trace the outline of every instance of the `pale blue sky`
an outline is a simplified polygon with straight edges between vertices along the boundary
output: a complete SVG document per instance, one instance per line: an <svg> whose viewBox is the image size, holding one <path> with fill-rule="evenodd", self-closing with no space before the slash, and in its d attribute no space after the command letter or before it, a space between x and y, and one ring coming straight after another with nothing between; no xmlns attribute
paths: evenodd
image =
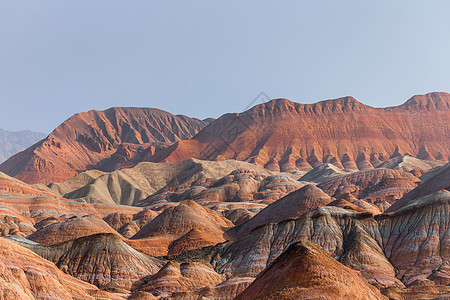
<svg viewBox="0 0 450 300"><path fill-rule="evenodd" d="M154 107L199 118L217 117L225 113L242 111L262 90L272 98L282 97L305 103L351 95L366 104L379 107L399 105L415 94L450 90L450 0L411 1L225 1L75 0L0 0L0 128L10 130L31 129L48 133L72 114L93 109L104 109L114 106L139 106Z"/></svg>

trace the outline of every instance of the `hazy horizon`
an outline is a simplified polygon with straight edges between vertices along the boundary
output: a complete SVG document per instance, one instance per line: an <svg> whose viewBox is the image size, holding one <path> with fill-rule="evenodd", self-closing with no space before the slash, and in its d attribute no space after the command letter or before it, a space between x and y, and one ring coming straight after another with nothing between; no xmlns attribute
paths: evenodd
<svg viewBox="0 0 450 300"><path fill-rule="evenodd" d="M410 1L366 3L347 1L336 3L332 1L309 2L283 1L275 3L260 1L214 3L206 1L181 2L175 1L135 1L131 4L118 1L43 1L0 2L0 59L0 128L10 131L29 130L48 133L73 114L94 109L101 110L117 106L152 107L201 119L244 110L260 92L265 92L269 98L286 98L295 102L308 103L350 96L365 104L376 107L395 106L403 103L414 95L432 92L450 92L450 85L446 71L450 66L450 42L447 37L450 20L447 16L450 6L448 1Z"/></svg>

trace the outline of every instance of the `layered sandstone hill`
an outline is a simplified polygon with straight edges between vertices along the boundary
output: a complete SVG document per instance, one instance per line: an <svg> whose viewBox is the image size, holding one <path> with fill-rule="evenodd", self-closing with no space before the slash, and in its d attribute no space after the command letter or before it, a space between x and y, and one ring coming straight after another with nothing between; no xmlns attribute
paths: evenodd
<svg viewBox="0 0 450 300"><path fill-rule="evenodd" d="M78 217L74 216L64 221L50 224L40 229L29 236L27 238L35 242L46 245L54 245L63 242L68 241L82 237L100 233L105 233L118 234L115 230L110 227L107 223L97 216L93 215L85 215L87 216Z"/></svg>
<svg viewBox="0 0 450 300"><path fill-rule="evenodd" d="M107 173L96 170L92 170L81 173L61 183L54 183L50 185L48 190L70 199L92 203L114 203L128 205L135 205L141 200L164 188L183 184L203 179L216 178L220 178L228 174L237 169L246 169L255 171L264 176L274 175L274 173L253 164L234 160L230 160L218 162L205 161L194 159L187 159L183 161L171 163L158 163L142 162L131 168L126 168L116 171Z"/></svg>
<svg viewBox="0 0 450 300"><path fill-rule="evenodd" d="M270 170L291 172L306 171L323 163L330 163L348 170L362 170L374 167L390 158L406 154L423 159L448 161L450 153L446 144L449 139L448 120L450 116L449 101L450 95L446 93L432 93L413 97L399 107L375 108L360 103L351 97L323 101L313 104L300 104L284 99L277 99L254 107L243 113L226 114L206 126L209 122L170 114L156 109L140 108L112 108L105 111L91 111L74 115L58 127L45 139L11 158L0 166L1 171L30 183L42 183L61 182L87 169L113 170L133 165L141 161L170 162L191 158L210 160L233 159L255 163Z"/></svg>
<svg viewBox="0 0 450 300"><path fill-rule="evenodd" d="M320 189L313 185L306 185L306 186L287 195L268 206L252 218L246 222L229 230L227 234L238 238L244 236L257 227L270 223L277 223L286 220L296 218L308 212L320 207L325 206L331 202L331 197L326 194Z"/></svg>
<svg viewBox="0 0 450 300"><path fill-rule="evenodd" d="M397 200L403 197L403 195L409 192L416 187L420 183L420 179L409 173L398 170L376 168L376 169L365 170L334 177L324 181L317 185L321 189L326 193L331 196L337 197L343 194L350 194L357 198L365 201L368 203L376 205L382 212L393 204Z"/></svg>
<svg viewBox="0 0 450 300"><path fill-rule="evenodd" d="M144 226L156 217L161 212L154 211L148 208L134 214L130 213L113 213L103 218L107 224L111 226L115 230L119 233L126 238L130 238L134 235Z"/></svg>
<svg viewBox="0 0 450 300"><path fill-rule="evenodd" d="M307 241L302 241L293 244L282 254L263 272L259 275L255 281L236 298L236 300L267 299L377 299L389 299L380 293L376 288L369 284L355 271L339 263L328 254L317 244Z"/></svg>
<svg viewBox="0 0 450 300"><path fill-rule="evenodd" d="M412 190L391 206L385 212L393 212L409 204L413 200L437 192L441 190L445 190L450 191L450 164L447 164L439 168L430 171L430 174L426 173L422 176L423 182L416 188Z"/></svg>
<svg viewBox="0 0 450 300"><path fill-rule="evenodd" d="M134 249L121 240L116 234L106 233L102 233L83 237L56 245L52 246L45 246L27 243L18 243L21 245L30 249L44 258L54 263L63 271L77 278L95 285L104 289L130 290L133 284L145 277L156 273L164 265L163 261L153 258Z"/></svg>
<svg viewBox="0 0 450 300"><path fill-rule="evenodd" d="M362 213L352 210L335 207L322 207L294 219L269 224L256 228L248 234L235 241L183 254L177 259L194 261L203 260L214 266L216 272L238 277L251 276L255 277L292 244L301 240L309 240L317 243L330 255L345 265L359 271L368 282L386 290L386 293L400 289L401 293L410 293L411 290L404 290L405 286L414 289L418 286L427 286L430 293L434 293L434 297L450 294L450 290L444 287L450 282L448 266L450 258L449 246L449 204L450 200L449 191L443 189L421 197L413 199L394 212L374 217L371 213Z"/></svg>
<svg viewBox="0 0 450 300"><path fill-rule="evenodd" d="M170 298L173 299L188 300L209 299L232 300L250 285L254 280L254 278L248 277L243 277L239 278L232 278L225 281L216 285L212 285L199 289L182 292L177 292L172 294Z"/></svg>
<svg viewBox="0 0 450 300"><path fill-rule="evenodd" d="M220 203L229 202L244 202L269 204L279 199L287 194L300 188L304 185L285 174L268 175L272 173L257 171L250 169L238 169L221 178L209 178L186 183L165 188L143 200L138 203L139 206L144 206L157 207L166 204L176 203L185 200L189 199L208 206Z"/></svg>
<svg viewBox="0 0 450 300"><path fill-rule="evenodd" d="M424 173L434 168L442 167L446 163L443 161L433 161L420 159L412 157L408 155L403 156L395 157L379 165L378 168L387 168L396 170L400 170L406 172L417 173L417 174Z"/></svg>
<svg viewBox="0 0 450 300"><path fill-rule="evenodd" d="M37 187L31 186L15 178L9 176L1 172L0 173L0 195L5 196L15 196L38 197L49 197L62 200L63 198L48 190Z"/></svg>
<svg viewBox="0 0 450 300"><path fill-rule="evenodd" d="M154 161L176 161L191 157L213 160L234 159L252 162L275 171L285 171L308 170L323 163L331 163L339 167L351 170L361 170L374 167L390 158L406 154L428 160L448 160L450 154L448 144L450 133L448 120L450 116L450 95L446 93L431 93L426 95L414 96L401 106L386 108L374 108L363 104L350 97L324 101L313 104L300 104L284 99L277 99L254 107L243 113L224 115L205 128L191 140L179 141L170 147L157 152L150 159Z"/></svg>
<svg viewBox="0 0 450 300"><path fill-rule="evenodd" d="M0 173L0 235L5 236L17 235L26 237L39 230L34 236L44 243L53 241L56 239L68 239L81 236L85 233L91 234L96 233L91 231L100 230L96 232L107 232L114 231L107 224L102 221L102 218L112 213L132 215L136 220L145 219L143 214L152 213L141 208L126 206L99 204L93 205L86 203L70 201L45 190L31 186L19 180ZM73 226L66 226L60 227L64 224L76 224ZM155 216L159 213L154 212ZM91 215L88 217L83 217L87 215Z"/></svg>
<svg viewBox="0 0 450 300"><path fill-rule="evenodd" d="M173 143L181 139L189 139L203 128L208 122L180 115L176 116L161 110L150 108L129 108L121 107L100 111L93 110L74 115L61 124L46 138L24 151L19 153L0 165L0 171L16 177L28 183L43 183L60 182L70 178L82 171L94 168L110 170L140 161L147 155L151 155L161 145Z"/></svg>
<svg viewBox="0 0 450 300"><path fill-rule="evenodd" d="M384 253L397 270L397 277L407 285L422 284L433 280L437 284L450 285L450 233L448 229L450 213L450 192L444 189L426 196L409 201L408 204L386 215L378 216L379 229L383 242Z"/></svg>
<svg viewBox="0 0 450 300"><path fill-rule="evenodd" d="M226 277L215 272L211 266L205 263L183 263L169 262L154 275L144 278L139 282L135 284L135 290L148 293L163 298L171 295L174 293L193 291L209 286L214 286L225 281Z"/></svg>
<svg viewBox="0 0 450 300"><path fill-rule="evenodd" d="M24 300L41 299L124 299L114 294L98 290L95 286L70 276L64 273L53 264L27 249L20 246L15 243L0 237L0 299L22 299Z"/></svg>
<svg viewBox="0 0 450 300"><path fill-rule="evenodd" d="M133 236L129 242L133 247L151 255L157 256L166 255L176 255L189 250L196 249L217 244L226 241L225 230L233 226L233 223L228 220L223 216L207 208L201 206L193 201L183 201L176 206L165 209L162 213L148 223Z"/></svg>
<svg viewBox="0 0 450 300"><path fill-rule="evenodd" d="M332 178L349 173L340 168L339 168L334 165L330 163L324 163L312 169L305 174L301 177L300 177L299 181L303 181L310 182L319 183Z"/></svg>

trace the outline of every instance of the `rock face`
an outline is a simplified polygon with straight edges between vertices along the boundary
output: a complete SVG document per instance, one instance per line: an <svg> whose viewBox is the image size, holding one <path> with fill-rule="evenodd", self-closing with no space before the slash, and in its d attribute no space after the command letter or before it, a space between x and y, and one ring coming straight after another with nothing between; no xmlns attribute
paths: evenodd
<svg viewBox="0 0 450 300"><path fill-rule="evenodd" d="M160 212L154 211L147 208L135 214L127 213L113 213L103 218L107 224L111 226L115 230L119 233L126 238L130 238L134 235L144 226L149 222L159 215Z"/></svg>
<svg viewBox="0 0 450 300"><path fill-rule="evenodd" d="M291 192L301 188L303 184L293 179L289 176L285 174L270 175L265 172L257 171L250 169L238 169L221 178L209 178L174 186L167 187L139 202L138 206L158 207L162 205L177 203L183 200L192 200L205 206L209 206L229 202L243 202L269 204Z"/></svg>
<svg viewBox="0 0 450 300"><path fill-rule="evenodd" d="M137 251L122 241L116 234L104 233L83 237L53 246L49 247L37 245L22 244L48 260L53 262L63 271L77 278L95 285L102 288L114 289L115 288L130 290L133 283L147 276L155 274L163 265L163 262Z"/></svg>
<svg viewBox="0 0 450 300"><path fill-rule="evenodd" d="M431 174L428 175L427 173L422 177L424 181L416 188L412 190L399 200L387 209L386 212L393 212L404 206L408 205L410 201L439 191L443 189L450 191L450 164L446 164L446 165L435 170L430 171Z"/></svg>
<svg viewBox="0 0 450 300"><path fill-rule="evenodd" d="M155 256L168 255L166 254L175 255L190 250L217 244L225 241L226 236L224 231L234 225L231 222L221 215L192 201L183 201L177 206L168 208L148 223L131 238L130 244L137 249Z"/></svg>
<svg viewBox="0 0 450 300"><path fill-rule="evenodd" d="M357 198L376 205L382 212L394 202L413 189L420 183L420 180L412 174L397 170L385 169L378 169L374 169L355 172L346 175L336 176L322 182L317 186L330 196L338 197L340 195L349 193Z"/></svg>
<svg viewBox="0 0 450 300"><path fill-rule="evenodd" d="M107 233L116 234L118 233L99 217L92 215L88 215L80 217L72 217L67 220L49 225L37 231L27 238L31 240L46 245L54 245L63 242L99 233Z"/></svg>
<svg viewBox="0 0 450 300"><path fill-rule="evenodd" d="M348 173L330 163L326 163L318 166L314 168L308 172L299 179L299 181L303 181L319 183L338 176L343 175Z"/></svg>
<svg viewBox="0 0 450 300"><path fill-rule="evenodd" d="M331 197L326 194L320 189L313 185L308 185L289 194L268 206L251 219L229 231L229 234L238 238L244 236L257 227L270 223L277 223L286 220L296 218L319 207L325 206L331 202Z"/></svg>
<svg viewBox="0 0 450 300"><path fill-rule="evenodd" d="M255 281L236 298L236 300L265 299L375 299L389 299L382 295L379 290L369 284L356 272L338 262L329 255L317 244L307 241L301 241L293 244L283 253L263 272L259 275Z"/></svg>
<svg viewBox="0 0 450 300"><path fill-rule="evenodd" d="M4 162L8 158L13 155L29 147L42 139L46 136L44 133L40 133L27 130L13 132L0 129L0 163Z"/></svg>
<svg viewBox="0 0 450 300"><path fill-rule="evenodd" d="M330 255L345 265L359 271L368 282L384 289L404 288L405 285L412 288L416 285L438 286L447 285L450 279L448 267L450 258L449 243L449 211L450 192L444 189L419 198L415 198L391 213L375 216L370 213L362 213L337 207L322 207L292 220L286 220L276 224L272 223L259 227L237 240L211 248L190 252L183 257L193 260L200 258L212 264L217 272L239 277L256 276L262 271L293 243L303 240L307 240L317 243Z"/></svg>
<svg viewBox="0 0 450 300"><path fill-rule="evenodd" d="M377 168L386 168L404 171L405 172L409 172L413 173L415 171L426 172L431 169L439 167L444 165L446 163L443 161L434 161L424 160L412 157L408 155L404 155L406 156L401 156L393 158L379 165Z"/></svg>
<svg viewBox="0 0 450 300"><path fill-rule="evenodd" d="M100 224L99 228L102 230L109 226L104 223L101 218L113 212L136 215L144 210L141 208L115 205L106 205L104 204L92 205L85 203L70 201L46 190L31 186L19 180L0 173L0 234L3 236L18 235L24 237L28 236L39 230L38 236L50 229L43 228L53 224L65 221L72 217L81 217L89 215L95 216L97 221L90 224L94 227ZM55 237L61 238L67 231L58 232L56 229ZM52 234L44 234L50 241L54 238ZM97 229L95 228L88 229L85 225L86 232ZM73 232L80 232L80 228L74 228Z"/></svg>
<svg viewBox="0 0 450 300"><path fill-rule="evenodd" d="M158 163L142 162L131 168L126 168L116 171L108 173L94 170L83 172L61 183L55 183L50 185L50 191L55 192L66 198L91 203L114 203L128 205L136 205L142 200L166 187L171 191L171 187L193 182L204 179L211 179L220 178L231 173L237 169L247 169L260 174L266 177L274 173L252 164L234 160L230 160L218 162L203 161L195 159L188 159L180 162L168 163Z"/></svg>
<svg viewBox="0 0 450 300"><path fill-rule="evenodd" d="M272 223L256 228L249 234L231 243L219 246L212 254L210 261L215 268L217 272L239 277L250 276L255 277L262 271L293 243L303 240L309 240L318 244L330 255L346 265L362 272L363 277L371 283L383 286L404 286L395 276L395 270L384 255L377 222L370 213L360 213L336 207L322 207L292 220L288 220L278 223ZM209 257L203 253L201 257Z"/></svg>
<svg viewBox="0 0 450 300"><path fill-rule="evenodd" d="M176 299L191 300L195 300L204 298L211 299L232 300L253 282L255 278L247 277L241 278L232 278L221 283L217 285L213 285L205 287L200 289L183 292L180 292L172 294L171 298Z"/></svg>
<svg viewBox="0 0 450 300"><path fill-rule="evenodd" d="M437 284L446 285L450 284L450 233L448 229L450 213L450 192L446 190L441 190L423 197L412 200L406 205L389 214L380 216L378 220L380 224L380 231L383 241L383 246L386 256L398 271L397 276L407 285L411 285L417 282L425 282L431 280Z"/></svg>
<svg viewBox="0 0 450 300"><path fill-rule="evenodd" d="M124 299L111 293L100 291L95 286L77 279L65 274L52 263L44 259L31 251L3 238L0 238L0 299L7 299L72 299L76 298L81 299Z"/></svg>
<svg viewBox="0 0 450 300"><path fill-rule="evenodd" d="M190 157L213 160L234 159L252 162L271 170L282 171L308 170L323 163L330 163L341 168L361 170L374 167L390 158L406 154L423 159L447 160L450 154L447 143L449 139L450 95L446 93L433 93L425 95L414 96L402 105L388 108L374 108L363 104L350 97L324 101L313 104L298 104L285 99L278 99L258 105L243 113L237 114L227 114L214 121L191 140L181 141L166 149L156 152L151 161L175 161Z"/></svg>
<svg viewBox="0 0 450 300"><path fill-rule="evenodd" d="M143 279L140 283L137 284L136 291L151 293L152 295L160 297L166 297L176 293L190 291L194 291L207 286L219 284L226 280L226 277L215 272L211 266L205 263L183 263L169 262L154 275Z"/></svg>
<svg viewBox="0 0 450 300"><path fill-rule="evenodd" d="M151 108L125 108L113 108L103 111L91 111L77 114L68 119L58 127L46 138L24 151L12 157L0 165L0 171L16 177L28 183L39 183L48 184L52 182L60 182L70 178L84 170L94 168L110 170L143 160L146 155L151 155L161 145L173 143L181 139L188 139L201 130L208 122L180 115L176 116L160 110Z"/></svg>

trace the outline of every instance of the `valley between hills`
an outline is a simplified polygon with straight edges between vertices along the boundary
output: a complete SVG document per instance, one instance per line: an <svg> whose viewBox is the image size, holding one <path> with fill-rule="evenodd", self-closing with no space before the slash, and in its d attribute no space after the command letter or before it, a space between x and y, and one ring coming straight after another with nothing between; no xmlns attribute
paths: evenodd
<svg viewBox="0 0 450 300"><path fill-rule="evenodd" d="M448 299L450 291L450 93L430 93L414 96L401 105L384 108L367 106L350 97L322 101L312 104L301 104L285 99L276 99L255 106L242 113L228 113L216 119L201 120L152 108L116 107L101 111L93 110L72 115L43 139L0 164L0 299L404 299Z"/></svg>

